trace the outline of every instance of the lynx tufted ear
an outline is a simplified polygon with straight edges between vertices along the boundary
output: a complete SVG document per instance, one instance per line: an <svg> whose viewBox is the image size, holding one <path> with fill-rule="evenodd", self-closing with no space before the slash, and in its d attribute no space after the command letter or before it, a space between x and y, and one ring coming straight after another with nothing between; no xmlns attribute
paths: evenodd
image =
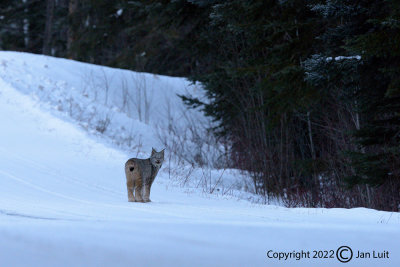
<svg viewBox="0 0 400 267"><path fill-rule="evenodd" d="M164 157L164 154L165 148L160 151Z"/></svg>
<svg viewBox="0 0 400 267"><path fill-rule="evenodd" d="M157 152L156 151L153 147L152 150L151 155L153 155Z"/></svg>

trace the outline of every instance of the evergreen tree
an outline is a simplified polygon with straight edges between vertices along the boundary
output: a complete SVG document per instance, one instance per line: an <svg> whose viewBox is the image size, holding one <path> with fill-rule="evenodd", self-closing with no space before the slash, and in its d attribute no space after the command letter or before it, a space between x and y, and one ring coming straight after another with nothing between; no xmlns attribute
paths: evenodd
<svg viewBox="0 0 400 267"><path fill-rule="evenodd" d="M359 97L362 104L362 109L364 116L364 123L355 135L361 147L359 151L352 154L353 163L357 173L348 180L352 184L365 183L377 187L377 193L382 202L380 208L398 211L400 200L400 91L400 3L396 1L385 1L383 5L381 1L362 1L361 5L365 8L369 19L364 22L362 32L348 41L347 45L349 50L362 55L363 59L363 66L361 70L362 79Z"/></svg>
<svg viewBox="0 0 400 267"><path fill-rule="evenodd" d="M295 162L299 160L313 160L312 143L307 132L307 121L296 115L307 113L307 108L312 100L309 88L304 80L304 71L300 65L313 51L314 38L317 30L315 17L308 7L306 1L254 1L219 1L212 3L209 28L205 36L208 50L213 59L213 64L205 75L194 76L204 85L211 102L206 104L192 99L183 98L190 104L203 105L206 113L220 122L217 132L232 143L232 158L236 166L253 172L255 185L260 191L280 194L292 187L294 179L304 187L317 185L316 179L310 179L310 173L301 173L296 170Z"/></svg>
<svg viewBox="0 0 400 267"><path fill-rule="evenodd" d="M201 68L198 64L199 50L197 43L199 36L203 31L204 20L209 19L204 15L207 8L202 5L196 5L189 0L169 1L104 1L74 0L69 17L70 25L68 48L70 57L79 60L117 67L170 75L188 76L196 69Z"/></svg>
<svg viewBox="0 0 400 267"><path fill-rule="evenodd" d="M47 54L61 56L65 55L65 32L66 24L65 13L66 0L61 0L57 1L57 5L52 5L55 4L54 0L44 1L35 0L17 1L6 1L2 1L0 9L0 49L20 51L35 53L43 53L44 49Z"/></svg>
<svg viewBox="0 0 400 267"><path fill-rule="evenodd" d="M324 93L329 92L330 98L325 98L335 105L324 105L340 114L337 132L345 136L344 140L345 146L339 147L337 159L346 167L346 161L350 163L339 175L340 180L346 177L347 184L358 192L359 196L356 202L366 206L392 210L397 210L399 201L398 154L398 101L399 57L398 49L399 37L398 24L399 12L398 4L394 1L340 1L326 0L314 5L313 9L321 13L326 23L326 30L320 37L324 44L320 48L320 53L307 60L304 65L307 71L307 80L316 87L321 87ZM323 114L334 114L326 110Z"/></svg>
<svg viewBox="0 0 400 267"><path fill-rule="evenodd" d="M36 28L36 25L41 21L32 21L37 18L37 14L32 14L28 12L35 10L35 2L40 2L31 0L29 1L6 1L8 0L2 2L0 9L0 29L1 33L0 38L0 44L2 49L13 50L28 50L28 48L33 46L31 42L35 43L35 40L29 38L33 35L29 32Z"/></svg>

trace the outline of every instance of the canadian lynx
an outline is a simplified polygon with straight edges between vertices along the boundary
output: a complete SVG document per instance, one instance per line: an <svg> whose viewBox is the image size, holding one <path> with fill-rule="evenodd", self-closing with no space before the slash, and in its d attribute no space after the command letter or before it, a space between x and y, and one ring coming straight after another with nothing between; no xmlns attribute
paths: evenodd
<svg viewBox="0 0 400 267"><path fill-rule="evenodd" d="M150 202L150 192L151 186L158 172L161 167L164 160L164 150L157 152L153 147L150 158L144 159L132 158L127 161L125 165L125 170L127 183L128 199L129 202ZM143 191L143 197L141 196Z"/></svg>

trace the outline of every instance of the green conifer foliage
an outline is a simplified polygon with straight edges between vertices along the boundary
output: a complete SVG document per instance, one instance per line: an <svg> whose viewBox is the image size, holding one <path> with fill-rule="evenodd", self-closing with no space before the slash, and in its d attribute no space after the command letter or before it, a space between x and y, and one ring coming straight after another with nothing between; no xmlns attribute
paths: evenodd
<svg viewBox="0 0 400 267"><path fill-rule="evenodd" d="M368 9L368 18L363 25L364 31L347 41L348 50L359 54L363 57L363 66L360 71L362 78L359 96L364 118L362 127L354 134L361 149L352 154L353 165L356 171L354 176L350 177L349 182L352 184L365 183L376 187L377 194L385 195L385 207L378 207L388 209L397 209L400 198L400 81L400 3L396 1L362 1L363 6Z"/></svg>
<svg viewBox="0 0 400 267"><path fill-rule="evenodd" d="M300 63L312 54L316 33L320 29L316 25L315 16L304 1L255 1L219 1L211 5L210 20L206 43L214 61L208 70L194 77L203 83L211 102L203 105L205 112L216 119L220 123L215 130L232 143L232 159L235 165L252 172L257 190L279 195L292 186L294 181L304 187L316 186L316 169L308 166L298 170L299 162L311 162L311 167L317 159L316 153L311 147L306 116L308 107L313 101L314 91L310 89L304 79L304 71ZM184 99L190 103L197 105L201 103Z"/></svg>

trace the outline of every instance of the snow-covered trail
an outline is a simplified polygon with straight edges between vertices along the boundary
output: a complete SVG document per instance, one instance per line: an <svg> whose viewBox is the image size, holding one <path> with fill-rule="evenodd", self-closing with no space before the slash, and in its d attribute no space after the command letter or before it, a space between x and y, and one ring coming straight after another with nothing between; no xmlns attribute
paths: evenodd
<svg viewBox="0 0 400 267"><path fill-rule="evenodd" d="M343 245L350 246L355 251L389 251L390 259L353 259L346 266L400 266L400 214L363 209L289 209L275 206L257 205L244 201L201 194L196 192L186 193L185 189L172 186L165 173L161 173L152 190L152 203L127 203L123 165L129 155L105 145L101 141L87 135L77 127L41 110L37 102L15 90L0 77L0 266L280 266L293 265L316 266L324 265L341 266L336 258L322 259L280 260L267 258L266 253L270 250L281 252L324 250L334 250Z"/></svg>

